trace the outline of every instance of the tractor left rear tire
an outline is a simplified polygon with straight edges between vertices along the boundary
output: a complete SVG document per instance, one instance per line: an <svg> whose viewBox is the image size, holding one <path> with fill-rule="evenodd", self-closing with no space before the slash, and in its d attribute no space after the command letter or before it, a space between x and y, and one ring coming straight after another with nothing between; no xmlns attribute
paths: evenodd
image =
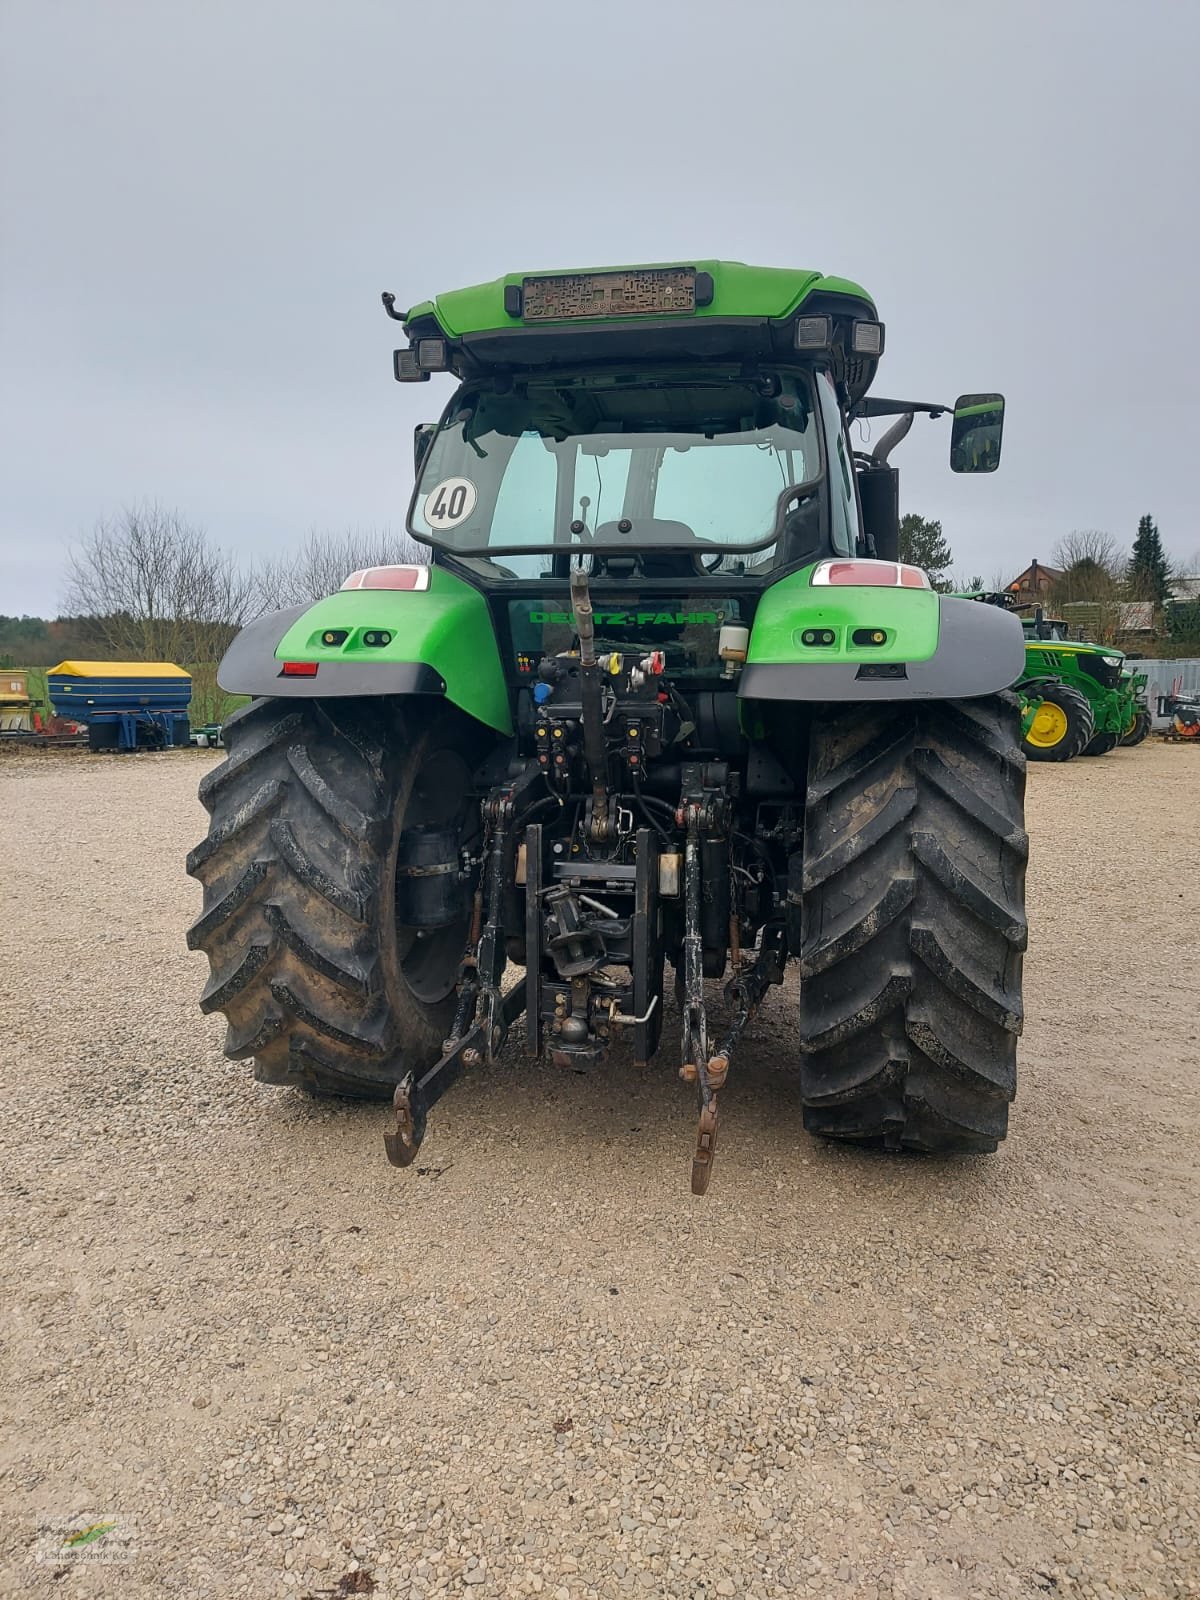
<svg viewBox="0 0 1200 1600"><path fill-rule="evenodd" d="M1085 746L1081 753L1084 756L1101 756L1111 752L1120 743L1118 734L1105 732L1095 735L1091 741Z"/></svg>
<svg viewBox="0 0 1200 1600"><path fill-rule="evenodd" d="M1132 729L1121 738L1120 743L1121 747L1132 747L1138 745L1145 740L1151 730L1152 720L1148 710L1141 708L1137 713Z"/></svg>
<svg viewBox="0 0 1200 1600"><path fill-rule="evenodd" d="M470 741L451 717L433 718L386 701L261 699L238 711L224 726L227 759L204 776L199 797L211 816L208 837L188 857L188 871L203 884L203 910L187 935L190 948L205 952L212 972L200 1008L226 1016L225 1055L234 1060L253 1058L258 1081L351 1098L387 1098L405 1072L422 1070L437 1059L454 1013L456 973L467 936L467 917L431 931L402 926L398 914L396 861L403 829L449 822L461 824L464 844L477 812L471 796Z"/></svg>

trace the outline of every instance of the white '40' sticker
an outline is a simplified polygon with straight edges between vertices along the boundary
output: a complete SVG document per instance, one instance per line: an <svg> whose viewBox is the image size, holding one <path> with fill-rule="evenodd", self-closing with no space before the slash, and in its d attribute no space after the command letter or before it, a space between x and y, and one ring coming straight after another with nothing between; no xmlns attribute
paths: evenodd
<svg viewBox="0 0 1200 1600"><path fill-rule="evenodd" d="M471 481L462 477L452 477L437 484L426 496L423 507L424 518L431 528L437 531L450 529L465 521L472 514L477 502L477 489Z"/></svg>

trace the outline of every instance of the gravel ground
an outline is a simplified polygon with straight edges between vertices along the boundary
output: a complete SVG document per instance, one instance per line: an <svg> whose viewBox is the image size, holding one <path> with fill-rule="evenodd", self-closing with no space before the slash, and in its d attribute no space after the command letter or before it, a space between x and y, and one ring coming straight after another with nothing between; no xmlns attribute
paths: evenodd
<svg viewBox="0 0 1200 1600"><path fill-rule="evenodd" d="M219 1053L222 1024L195 1009L206 966L182 941L199 899L182 859L204 826L194 787L212 755L0 760L0 1059L4 1073L3 1372L0 1376L0 1594L224 1597L437 1594L583 1596L1179 1596L1200 1594L1200 1182L1197 1165L1200 751L1152 745L1030 772L1032 941L1021 1097L1002 1153L975 1162L893 1159L814 1144L781 1075L791 1058L791 993L773 995L730 1082L714 1186L704 1201L687 1192L694 1108L668 1066L643 1082L626 1062L590 1079L563 1078L516 1057L492 1078L463 1083L434 1112L419 1171L393 1172L381 1156L384 1109L324 1104L258 1086ZM33 1555L75 1516L113 1521L119 1565Z"/></svg>

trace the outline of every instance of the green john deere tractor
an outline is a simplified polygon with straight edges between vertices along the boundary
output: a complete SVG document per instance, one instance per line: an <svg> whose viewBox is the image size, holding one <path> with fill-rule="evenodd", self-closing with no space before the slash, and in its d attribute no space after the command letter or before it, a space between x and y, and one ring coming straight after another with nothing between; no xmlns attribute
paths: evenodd
<svg viewBox="0 0 1200 1600"><path fill-rule="evenodd" d="M1039 607L1021 620L1026 642L1025 670L1016 688L1023 704L1023 743L1027 755L1034 760L1063 761L1078 755L1099 756L1118 746L1141 743L1151 728L1150 714L1145 702L1146 676L1129 671L1124 653L1110 646L1070 640L1067 624L1058 618L1047 618Z"/></svg>
<svg viewBox="0 0 1200 1600"><path fill-rule="evenodd" d="M1016 696L1025 647L1016 617L933 592L925 573L898 560L898 477L888 455L919 415L951 414L951 469L990 472L999 464L1003 398L969 394L951 407L871 395L885 333L866 291L840 277L716 262L504 277L390 314L406 332L393 364L400 382L456 379L439 422L418 429L409 531L429 549L429 563L357 571L329 598L258 619L238 636L219 668L223 688L257 697L225 725L226 760L201 783L211 831L188 859L204 903L189 939L212 964L201 1006L227 1017L226 1054L254 1060L259 1080L341 1095L392 1097L398 1122L386 1145L394 1165L412 1163L432 1104L465 1067L488 1071L510 1035L563 1071L594 1071L619 1039L646 1065L673 1030L676 1070L699 1100L692 1189L708 1187L718 1106L755 1008L795 961L795 1072L806 1128L819 1135L923 1151L991 1151L1005 1134L1022 1013L1025 769ZM854 449L849 425L859 417L891 422L869 454ZM724 977L726 1008L716 1035L710 986ZM678 1016L664 1000L670 966Z"/></svg>

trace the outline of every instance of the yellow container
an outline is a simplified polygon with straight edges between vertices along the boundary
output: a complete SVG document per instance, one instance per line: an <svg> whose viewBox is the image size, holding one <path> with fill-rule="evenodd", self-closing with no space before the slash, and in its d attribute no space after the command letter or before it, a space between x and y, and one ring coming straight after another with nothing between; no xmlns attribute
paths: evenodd
<svg viewBox="0 0 1200 1600"><path fill-rule="evenodd" d="M47 670L47 675L61 675L82 678L189 678L189 674L173 663L153 662L121 662L65 661Z"/></svg>
<svg viewBox="0 0 1200 1600"><path fill-rule="evenodd" d="M32 728L32 706L27 702L23 705L0 703L0 733L30 732Z"/></svg>
<svg viewBox="0 0 1200 1600"><path fill-rule="evenodd" d="M0 703L16 700L25 701L29 699L28 686L28 675L25 671L7 670L0 671Z"/></svg>

